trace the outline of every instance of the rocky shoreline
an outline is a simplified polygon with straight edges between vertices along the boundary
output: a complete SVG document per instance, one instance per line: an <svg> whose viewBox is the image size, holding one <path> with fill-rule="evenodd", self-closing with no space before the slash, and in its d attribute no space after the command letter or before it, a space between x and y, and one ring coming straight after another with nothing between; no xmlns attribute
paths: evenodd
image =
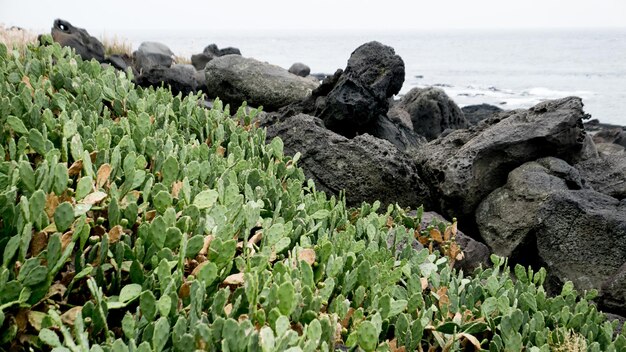
<svg viewBox="0 0 626 352"><path fill-rule="evenodd" d="M541 103L529 109L506 111L487 105L459 108L442 90L435 88L415 88L398 100L394 99L405 80L404 62L392 48L377 42L363 44L353 52L346 66L320 82L303 63L294 64L289 70L241 56L239 49L208 46L202 53L192 56L190 65L174 64L172 51L161 43L143 43L131 57L117 56L104 57L103 45L85 31L59 19L52 28L53 40L70 47L85 59L95 59L103 64L134 72L136 84L144 87L168 85L174 94L203 92L207 99L219 98L235 107L246 101L251 106L264 106L258 123L267 129L268 138L281 137L287 154L301 153L300 164L319 189L335 195L344 190L349 205L377 200L415 208L421 205L449 219L457 218L465 235L466 258L458 264L467 269L486 263L490 253L509 257L511 262L549 270L548 290L557 291L565 281L572 281L579 290L599 289L598 305L604 310L626 316L626 127L601 124L584 112L582 99L571 97Z"/></svg>

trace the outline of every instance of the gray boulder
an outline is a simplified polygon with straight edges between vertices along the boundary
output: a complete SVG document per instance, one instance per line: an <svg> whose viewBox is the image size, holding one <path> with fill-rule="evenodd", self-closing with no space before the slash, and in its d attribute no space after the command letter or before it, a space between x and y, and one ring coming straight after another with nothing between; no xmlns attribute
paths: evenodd
<svg viewBox="0 0 626 352"><path fill-rule="evenodd" d="M63 46L67 46L72 47L83 60L89 60L94 59L100 62L104 61L105 52L103 44L97 39L89 34L85 29L81 28L75 27L68 22L57 18L53 23L51 33L53 40Z"/></svg>
<svg viewBox="0 0 626 352"><path fill-rule="evenodd" d="M238 107L245 101L252 106L262 105L265 110L275 110L286 105L300 101L307 97L319 85L311 80L293 75L283 68L249 58L244 58L238 55L226 55L212 60L207 64L205 70L207 89L210 97L218 97L225 102Z"/></svg>
<svg viewBox="0 0 626 352"><path fill-rule="evenodd" d="M372 202L379 200L385 204L397 203L403 206L411 206L416 207L423 204L428 207L430 200L429 192L419 177L411 160L390 143L367 134L348 139L325 128L322 120L308 115L301 114L284 119L273 121L269 120L263 121L261 127L266 126L268 139L279 137L283 140L285 153L292 155L298 152L302 153L299 164L304 170L306 177L313 179L317 188L330 194L337 194L344 189L348 204L352 206L359 205L363 202Z"/></svg>
<svg viewBox="0 0 626 352"><path fill-rule="evenodd" d="M306 77L310 75L310 69L307 65L297 62L299 63L295 63L287 70L291 73L301 77Z"/></svg>
<svg viewBox="0 0 626 352"><path fill-rule="evenodd" d="M601 287L602 283L614 275L619 268L626 260L626 202L620 202L616 199L591 190L574 191L553 193L547 200L540 214L541 226L537 231L537 246L539 256L546 266L551 276L557 279L556 283L571 280L577 288L582 290Z"/></svg>
<svg viewBox="0 0 626 352"><path fill-rule="evenodd" d="M495 254L516 259L529 253L522 253L526 246L524 241L531 240L529 233L535 229L538 221L537 217L544 200L551 194L557 191L566 191L570 189L583 189L585 185L578 171L563 160L549 157L526 163L510 172L506 184L489 194L480 204L476 211L476 221L482 238Z"/></svg>
<svg viewBox="0 0 626 352"><path fill-rule="evenodd" d="M155 88L163 85L171 88L172 94L176 95L180 93L184 96L197 91L198 87L198 83L196 77L196 70L190 65L179 65L177 64L170 67L159 66L155 66L141 72L135 79L135 83L140 86L145 87L153 86Z"/></svg>
<svg viewBox="0 0 626 352"><path fill-rule="evenodd" d="M570 97L558 100L543 102L528 110L519 110L501 113L468 129L455 131L430 142L415 153L415 158L420 175L429 186L434 197L438 201L435 205L435 210L450 218L457 217L466 228L471 230L474 223L474 212L481 201L495 189L505 184L510 171L524 163L545 156L555 156L567 159L580 152L585 138L581 120L587 115L583 112L581 98Z"/></svg>
<svg viewBox="0 0 626 352"><path fill-rule="evenodd" d="M405 71L403 60L397 55L393 49L378 42L369 42L359 47L351 54L345 71L341 74L333 88L321 99L317 99L314 114L323 120L328 129L348 137L352 137L360 133L366 133L371 126L375 124L379 117L386 115L389 105L388 99L399 92L403 84Z"/></svg>
<svg viewBox="0 0 626 352"><path fill-rule="evenodd" d="M546 267L549 275L549 288L554 289L567 280L572 281L579 290L598 289L626 260L626 203L588 188L577 170L562 160L554 158L546 158L524 164L510 173L508 183L490 194L479 206L476 213L476 220L482 237L495 254L507 256L514 262Z"/></svg>
<svg viewBox="0 0 626 352"><path fill-rule="evenodd" d="M389 141L400 150L405 151L417 148L422 142L420 137L412 131L411 127L401 125L398 121L386 116L392 96L398 93L404 80L404 63L392 48L377 42L369 42L359 47L352 53L345 71L339 69L331 76L326 77L322 83L307 99L281 109L280 114L283 118L302 113L313 115L322 119L327 128L346 137L351 138L364 133Z"/></svg>
<svg viewBox="0 0 626 352"><path fill-rule="evenodd" d="M143 42L134 53L135 68L139 72L146 71L151 68L159 66L164 67L168 67L172 66L174 53L164 44L156 42Z"/></svg>
<svg viewBox="0 0 626 352"><path fill-rule="evenodd" d="M474 125L481 121L490 117L497 113L504 111L497 106L486 104L480 104L476 105L471 105L460 108L469 124Z"/></svg>
<svg viewBox="0 0 626 352"><path fill-rule="evenodd" d="M586 181L587 180L588 185L596 191L618 199L626 199L626 154L610 156L601 156L597 158L591 158L574 165Z"/></svg>
<svg viewBox="0 0 626 352"><path fill-rule="evenodd" d="M413 88L397 103L393 107L389 115L396 116L401 120L407 114L410 119L412 128L415 132L430 141L436 138L448 129L460 129L465 128L469 125L465 118L463 113L459 107L449 98L442 89L429 87L431 88Z"/></svg>

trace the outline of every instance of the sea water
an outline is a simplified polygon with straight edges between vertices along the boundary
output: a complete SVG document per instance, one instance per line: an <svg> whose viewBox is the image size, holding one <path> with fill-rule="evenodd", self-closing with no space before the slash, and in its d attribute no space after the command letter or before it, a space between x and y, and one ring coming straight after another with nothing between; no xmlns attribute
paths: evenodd
<svg viewBox="0 0 626 352"><path fill-rule="evenodd" d="M404 59L406 74L400 95L415 87L435 86L441 88L460 106L484 103L496 105L504 109L528 108L544 100L573 96L582 97L586 112L602 122L626 125L626 29L584 30L560 30L472 30L405 32L313 32L285 31L237 33L186 31L171 32L145 31L124 34L136 49L142 41L153 40L166 44L178 55L189 57L211 43L217 44L220 48L231 46L239 48L244 56L251 57L287 68L294 62L302 62L311 67L312 72L330 74L339 68L344 68L352 51L363 43L375 40L392 47Z"/></svg>

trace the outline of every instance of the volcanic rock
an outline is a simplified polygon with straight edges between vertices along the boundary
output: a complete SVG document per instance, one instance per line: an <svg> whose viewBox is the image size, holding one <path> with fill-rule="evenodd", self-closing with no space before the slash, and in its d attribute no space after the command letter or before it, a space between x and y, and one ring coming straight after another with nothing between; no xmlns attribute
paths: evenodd
<svg viewBox="0 0 626 352"><path fill-rule="evenodd" d="M266 111L272 111L289 104L300 101L307 97L319 85L311 80L291 74L286 70L280 67L237 55L226 55L212 60L207 64L205 70L207 89L210 97L218 97L225 102L238 107L245 101L252 106L263 106Z"/></svg>
<svg viewBox="0 0 626 352"><path fill-rule="evenodd" d="M522 165L510 173L507 184L491 193L480 205L476 213L476 220L482 237L495 254L509 256L512 261L528 265L543 266L549 271L549 285L553 289L568 280L573 282L579 290L598 288L613 275L626 260L626 203L590 189L577 170L562 160L555 158L545 158Z"/></svg>
<svg viewBox="0 0 626 352"><path fill-rule="evenodd" d="M418 175L414 165L408 157L387 141L365 134L349 139L326 129L321 119L301 114L276 121L264 121L261 125L267 127L267 138L280 137L284 143L285 153L292 155L298 152L302 153L299 164L304 170L306 177L313 179L317 188L330 194L337 194L344 189L347 202L351 207L363 203L379 200L384 204L396 204L415 207L425 204L427 208L431 200L428 190Z"/></svg>
<svg viewBox="0 0 626 352"><path fill-rule="evenodd" d="M211 44L204 48L203 52L199 54L195 54L191 56L191 61L193 66L198 70L204 70L207 63L216 57L219 57L227 55L241 55L239 48L230 47L219 49L216 44Z"/></svg>
<svg viewBox="0 0 626 352"><path fill-rule="evenodd" d="M446 94L442 89L432 88L414 88L407 93L399 102L394 105L389 114L395 116L402 120L404 115L405 110L411 122L412 129L418 134L425 137L429 141L437 138L440 134L449 129L460 129L465 128L469 125L464 116L462 111Z"/></svg>
<svg viewBox="0 0 626 352"><path fill-rule="evenodd" d="M390 99L393 95L398 93L404 80L404 63L392 48L377 42L369 42L359 47L352 53L345 70L338 70L331 76L326 77L322 83L307 99L281 109L280 114L283 118L302 113L313 115L322 119L327 128L337 133L349 138L366 133L376 137L388 140L401 151L417 148L422 142L419 136L412 131L410 127L400 125L397 121L386 116Z"/></svg>
<svg viewBox="0 0 626 352"><path fill-rule="evenodd" d="M143 42L134 53L135 67L138 72L146 71L156 66L167 67L172 66L174 53L164 44L156 42Z"/></svg>
<svg viewBox="0 0 626 352"><path fill-rule="evenodd" d="M481 104L477 105L471 105L460 108L469 124L474 125L481 121L490 117L504 110L496 106L487 104Z"/></svg>
<svg viewBox="0 0 626 352"><path fill-rule="evenodd" d="M196 70L190 65L179 65L177 64L170 67L156 66L150 68L142 72L135 79L135 83L143 87L150 87L148 86L159 87L162 85L170 87L174 96L181 92L183 96L197 92L198 84L196 78Z"/></svg>
<svg viewBox="0 0 626 352"><path fill-rule="evenodd" d="M386 115L389 105L388 98L398 93L404 81L404 63L392 48L377 42L369 42L359 47L352 53L345 70L338 79L335 85L323 98L316 101L314 115L322 119L327 127L333 131L347 137L353 137L360 133L366 133L379 117Z"/></svg>
<svg viewBox="0 0 626 352"><path fill-rule="evenodd" d="M580 172L581 176L587 181L588 185L596 191L618 199L626 199L626 154L609 156L601 156L597 158L591 158L574 165Z"/></svg>
<svg viewBox="0 0 626 352"><path fill-rule="evenodd" d="M567 160L580 153L585 137L585 133L582 127L582 119L588 116L583 112L581 98L571 97L558 100L543 102L528 110L518 110L500 113L468 129L458 130L434 140L420 148L414 155L420 175L429 186L434 197L438 201L435 205L435 210L448 217L457 217L470 230L474 221L474 212L479 203L495 189L505 184L510 171L524 163L546 156L556 156Z"/></svg>
<svg viewBox="0 0 626 352"><path fill-rule="evenodd" d="M67 46L72 47L83 60L89 60L94 59L100 62L104 61L105 52L103 44L97 39L89 34L85 29L76 27L66 21L60 19L56 19L51 30L51 34L54 41L58 43L62 46Z"/></svg>
<svg viewBox="0 0 626 352"><path fill-rule="evenodd" d="M288 70L289 72L298 76L305 77L309 76L311 70L308 66L302 63L294 63Z"/></svg>

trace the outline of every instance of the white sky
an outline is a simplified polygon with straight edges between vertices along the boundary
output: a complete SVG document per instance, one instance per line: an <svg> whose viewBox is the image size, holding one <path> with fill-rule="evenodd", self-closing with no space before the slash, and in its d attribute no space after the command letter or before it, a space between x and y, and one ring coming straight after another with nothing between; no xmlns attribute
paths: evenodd
<svg viewBox="0 0 626 352"><path fill-rule="evenodd" d="M363 0L221 0L217 1L205 0L180 1L164 0L141 1L131 0L107 0L103 1L73 0L0 0L0 22L8 26L14 25L35 30L49 30L55 18L62 18L93 33L123 34L124 30L212 30L235 31L280 30L296 29L305 30L407 30L477 28L581 28L626 27L626 0L445 0L411 1L385 0L381 1Z"/></svg>

